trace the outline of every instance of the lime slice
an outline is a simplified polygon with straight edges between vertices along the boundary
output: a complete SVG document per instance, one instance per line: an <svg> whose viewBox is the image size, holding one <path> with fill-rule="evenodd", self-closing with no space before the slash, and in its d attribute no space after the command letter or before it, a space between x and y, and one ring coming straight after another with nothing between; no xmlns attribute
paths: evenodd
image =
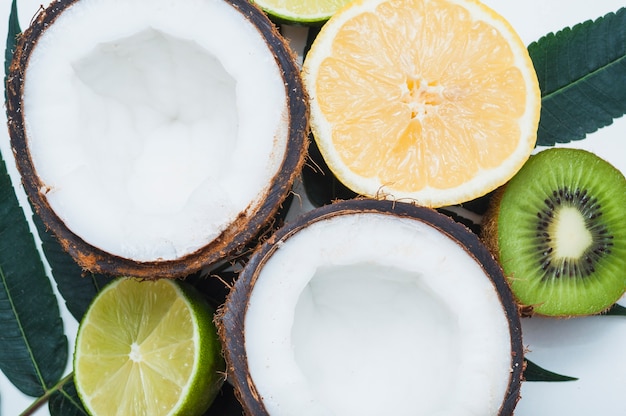
<svg viewBox="0 0 626 416"><path fill-rule="evenodd" d="M190 286L178 281L170 280L143 281L129 278L120 278L111 282L96 296L79 325L74 356L74 380L79 395L86 409L93 415L200 415L209 407L223 383L224 364L211 309L202 297Z"/></svg>
<svg viewBox="0 0 626 416"><path fill-rule="evenodd" d="M296 1L292 0L254 0L254 2L270 16L278 21L291 23L310 24L322 23L327 20L341 8L352 0L300 0Z"/></svg>

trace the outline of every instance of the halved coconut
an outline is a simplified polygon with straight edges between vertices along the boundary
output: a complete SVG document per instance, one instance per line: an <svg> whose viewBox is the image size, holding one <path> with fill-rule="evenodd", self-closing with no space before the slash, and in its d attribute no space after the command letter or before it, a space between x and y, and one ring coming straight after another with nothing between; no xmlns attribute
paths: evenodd
<svg viewBox="0 0 626 416"><path fill-rule="evenodd" d="M215 262L247 244L263 228L287 196L303 162L306 145L308 106L295 58L284 39L262 11L245 0L57 0L36 17L31 27L21 36L9 73L7 108L11 141L25 189L38 214L82 267L95 272L149 277L186 275Z"/></svg>
<svg viewBox="0 0 626 416"><path fill-rule="evenodd" d="M240 276L219 315L220 336L223 340L230 378L248 415L350 416L409 415L511 415L518 400L523 368L523 354L519 314L500 267L474 234L466 228L434 210L396 202L357 199L317 208L282 228L254 254Z"/></svg>

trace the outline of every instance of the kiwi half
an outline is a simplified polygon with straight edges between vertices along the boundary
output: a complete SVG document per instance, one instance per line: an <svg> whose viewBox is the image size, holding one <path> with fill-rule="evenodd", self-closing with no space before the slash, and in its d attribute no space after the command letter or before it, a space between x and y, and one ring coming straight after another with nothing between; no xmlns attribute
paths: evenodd
<svg viewBox="0 0 626 416"><path fill-rule="evenodd" d="M563 148L551 148L533 155L513 179L494 196L490 207L484 217L482 232L485 241L501 263L516 298L526 313L553 316L579 316L596 314L610 308L626 291L626 179L622 173L602 158L586 150Z"/></svg>

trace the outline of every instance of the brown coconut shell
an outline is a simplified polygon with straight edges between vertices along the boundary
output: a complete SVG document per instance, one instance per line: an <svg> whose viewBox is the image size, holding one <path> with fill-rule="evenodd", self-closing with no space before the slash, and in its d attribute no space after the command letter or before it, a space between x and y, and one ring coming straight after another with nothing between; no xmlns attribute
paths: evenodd
<svg viewBox="0 0 626 416"><path fill-rule="evenodd" d="M288 125L289 137L281 167L268 185L266 194L260 206L243 211L237 219L226 227L224 232L205 246L192 253L176 259L164 261L139 261L114 255L88 243L68 228L49 204L46 197L46 188L38 176L29 150L22 103L26 70L32 50L36 48L40 37L66 9L83 0L59 0L51 3L49 7L40 11L26 31L19 37L8 75L6 89L7 94L6 105L10 138L18 169L27 195L35 211L41 218L46 227L54 233L61 245L83 269L95 273L132 276L149 279L163 277L182 277L198 271L205 267L227 259L246 246L254 245L253 241L272 220L291 191L294 180L300 172L304 161L308 144L308 97L303 87L296 59L286 40L279 32L276 27L258 7L245 0L224 0L254 25L269 47L282 73L288 98L289 116Z"/></svg>
<svg viewBox="0 0 626 416"><path fill-rule="evenodd" d="M359 213L375 213L406 218L428 224L445 234L460 245L483 269L491 281L500 299L508 322L511 342L511 370L508 389L500 407L499 416L508 416L512 414L519 400L524 368L524 352L519 311L504 275L501 267L475 233L449 217L432 209L411 204L384 200L362 199L353 199L334 203L317 208L302 215L297 219L281 228L253 254L232 289L225 303L218 311L216 319L227 365L228 379L234 386L236 396L242 404L246 415L253 416L269 415L249 373L244 335L244 323L250 296L260 272L264 265L277 249L292 236L315 222L322 221L338 216Z"/></svg>

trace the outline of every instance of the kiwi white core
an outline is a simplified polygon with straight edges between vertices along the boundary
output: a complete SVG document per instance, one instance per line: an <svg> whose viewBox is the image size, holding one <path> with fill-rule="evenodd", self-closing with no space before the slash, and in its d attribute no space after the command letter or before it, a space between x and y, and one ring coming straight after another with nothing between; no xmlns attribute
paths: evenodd
<svg viewBox="0 0 626 416"><path fill-rule="evenodd" d="M480 265L455 241L425 223L383 214L347 214L314 223L283 242L260 271L251 294L244 324L245 344L251 378L269 414L276 416L297 414L302 416L323 415L349 416L358 415L496 415L508 388L511 368L511 346L509 324L494 286Z"/></svg>
<svg viewBox="0 0 626 416"><path fill-rule="evenodd" d="M280 69L258 29L228 2L197 0L178 2L166 0L93 0L76 2L50 25L34 48L25 74L24 111L29 145L36 171L45 184L46 199L68 227L90 244L117 255L143 261L174 259L191 253L214 239L241 213L257 208L267 192L267 186L280 167L287 139L288 114L286 93Z"/></svg>
<svg viewBox="0 0 626 416"><path fill-rule="evenodd" d="M556 215L555 221L551 225L549 232L553 237L555 241L553 246L555 250L554 254L556 258L571 258L576 259L581 257L584 253L593 243L593 238L591 233L586 227L585 220L579 210L573 207L560 207Z"/></svg>

